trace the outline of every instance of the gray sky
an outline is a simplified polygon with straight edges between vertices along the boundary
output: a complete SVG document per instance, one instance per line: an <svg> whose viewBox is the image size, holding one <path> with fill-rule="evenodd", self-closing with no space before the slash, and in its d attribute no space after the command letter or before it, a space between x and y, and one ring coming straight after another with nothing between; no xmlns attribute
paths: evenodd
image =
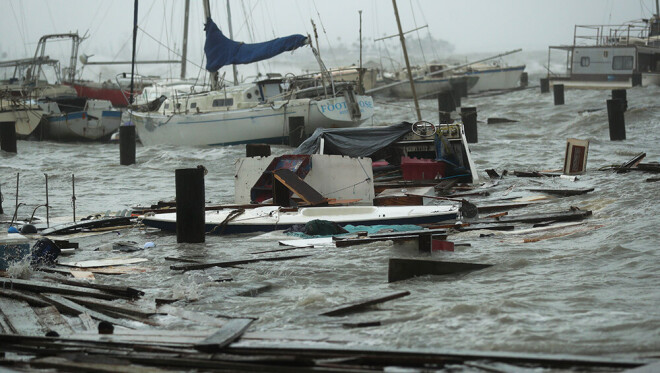
<svg viewBox="0 0 660 373"><path fill-rule="evenodd" d="M545 51L549 45L572 43L574 24L614 24L650 16L655 9L655 0L398 0L398 6L404 31L427 25L429 29L420 31L422 38L429 34L453 44L455 53L496 53L516 49ZM0 60L32 57L38 40L42 35L75 31L90 37L80 45L80 54L95 55L89 61L130 60L134 0L0 0ZM321 51L327 51L329 46L358 43L359 38L359 10L362 10L362 27L363 43L373 45L373 39L398 32L391 0L231 0L234 40L250 42L262 41L293 33L312 34L311 19L317 24ZM138 39L138 59L177 59L166 48L180 50L183 25L183 0L139 0L139 26L143 30ZM203 8L201 0L191 0L189 36L189 59L200 65L203 51ZM221 29L228 34L226 1L211 0L212 16ZM64 61L69 52L68 46L59 45L48 50L48 54ZM188 70L196 70L195 66L188 65Z"/></svg>

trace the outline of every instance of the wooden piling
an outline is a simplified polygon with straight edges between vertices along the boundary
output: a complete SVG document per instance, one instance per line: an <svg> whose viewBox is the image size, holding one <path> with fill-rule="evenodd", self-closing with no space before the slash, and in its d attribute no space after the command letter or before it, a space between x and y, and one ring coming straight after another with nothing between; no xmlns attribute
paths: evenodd
<svg viewBox="0 0 660 373"><path fill-rule="evenodd" d="M563 105L564 103L564 85L562 84L555 84L554 86L553 84L554 101L554 105Z"/></svg>
<svg viewBox="0 0 660 373"><path fill-rule="evenodd" d="M461 107L461 116L464 127L467 143L478 143L477 113L477 107Z"/></svg>
<svg viewBox="0 0 660 373"><path fill-rule="evenodd" d="M445 92L438 94L438 105L439 119L439 123L444 124L453 123L451 116L451 112L456 109L454 98L452 92Z"/></svg>
<svg viewBox="0 0 660 373"><path fill-rule="evenodd" d="M527 87L528 85L528 74L527 72L523 72L520 77L520 87Z"/></svg>
<svg viewBox="0 0 660 373"><path fill-rule="evenodd" d="M541 93L549 93L549 79L547 78L541 78L540 81L540 85Z"/></svg>
<svg viewBox="0 0 660 373"><path fill-rule="evenodd" d="M640 72L637 72L632 74L631 82L633 87L640 86L642 85L642 76Z"/></svg>
<svg viewBox="0 0 660 373"><path fill-rule="evenodd" d="M628 107L627 96L627 90L623 89L614 89L616 90L612 90L612 99L618 99L622 101L622 108L623 112L626 112Z"/></svg>
<svg viewBox="0 0 660 373"><path fill-rule="evenodd" d="M430 233L426 233L424 234L420 234L418 240L418 249L419 253L430 254L432 250L432 234Z"/></svg>
<svg viewBox="0 0 660 373"><path fill-rule="evenodd" d="M122 125L119 130L120 142L120 165L130 165L135 164L136 154L136 132L134 125Z"/></svg>
<svg viewBox="0 0 660 373"><path fill-rule="evenodd" d="M0 150L12 153L17 153L17 139L16 135L15 122L0 122Z"/></svg>
<svg viewBox="0 0 660 373"><path fill-rule="evenodd" d="M610 139L611 141L624 140L626 139L625 128L625 120L623 106L621 99L611 99L607 101L607 106L609 127Z"/></svg>
<svg viewBox="0 0 660 373"><path fill-rule="evenodd" d="M177 222L176 226L177 242L196 243L201 243L205 242L205 200L204 177L204 167L200 167L189 169L177 169L175 172L176 194L176 203L177 201L176 214Z"/></svg>
<svg viewBox="0 0 660 373"><path fill-rule="evenodd" d="M267 157L271 155L271 150L270 145L266 144L246 144L246 157Z"/></svg>
<svg viewBox="0 0 660 373"><path fill-rule="evenodd" d="M292 147L298 147L305 139L305 118L296 116L288 118L289 130L288 145Z"/></svg>

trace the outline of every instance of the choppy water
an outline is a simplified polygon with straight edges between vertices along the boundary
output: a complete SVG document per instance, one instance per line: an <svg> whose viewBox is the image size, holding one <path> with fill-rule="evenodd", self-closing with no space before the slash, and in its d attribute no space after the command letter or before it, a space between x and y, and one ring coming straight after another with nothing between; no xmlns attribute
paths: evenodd
<svg viewBox="0 0 660 373"><path fill-rule="evenodd" d="M494 116L515 119L519 122L493 125L479 122L479 143L470 146L479 170L545 170L562 168L566 138L590 139L588 173L574 183L563 179L530 179L507 176L491 192L491 198L501 197L509 186L516 185L509 196L528 194L526 187L595 187L595 191L586 195L557 199L544 206L510 212L514 214L543 210L558 211L574 206L594 211L586 225L547 232L574 234L530 243L521 242L529 236L499 235L479 238L479 232L457 235L453 241L472 244L449 252L433 253L434 258L496 264L488 269L462 276L446 278L425 277L387 284L387 261L390 256L413 255L417 249L379 243L359 247L302 249L285 254L313 254L308 258L284 262L258 263L230 269L216 268L185 273L170 270L166 256L193 256L212 261L245 257L247 253L280 248L275 240L250 240L243 236L208 236L204 244L177 244L175 235L136 230L80 239L81 251L74 257L79 260L122 256L148 257L148 273L100 277L99 281L130 284L147 292L140 304L153 307L153 298L184 297L175 305L215 315L259 316L251 330L294 332L299 335L325 333L356 343L389 347L436 348L614 355L619 354L643 354L660 350L660 254L658 247L660 232L660 183L644 182L651 175L640 173L619 174L597 170L603 166L623 163L641 151L647 152L646 162L659 160L660 87L629 89L625 141L610 142L605 104L609 91L566 91L566 105L554 107L552 94L543 94L536 88L493 97L463 99L463 106L477 106L480 122ZM18 141L18 155L0 153L1 184L6 215L14 211L16 173L20 173L19 215L29 217L34 207L45 202L44 172L48 175L51 216L71 217L71 176L75 174L77 217L170 199L175 197L174 169L204 165L209 172L205 180L207 201L215 203L233 203L234 160L244 155L244 146L210 148L138 147L136 165L120 166L117 144L67 144ZM371 311L337 318L318 317L318 312L342 303L401 290L411 291L410 296L382 304ZM391 123L414 118L410 105L404 102L378 102L376 123ZM92 251L101 244L118 240L154 241L157 247L131 254ZM234 292L265 281L273 282L274 288L254 297L235 297ZM384 320L382 327L343 329L341 322L371 321ZM423 100L424 117L435 121L436 100ZM186 323L165 317L160 320L167 328L177 328ZM219 277L233 277L233 282L212 282ZM274 153L285 153L287 147L274 147ZM581 113L589 108L603 110ZM36 215L45 216L42 207Z"/></svg>

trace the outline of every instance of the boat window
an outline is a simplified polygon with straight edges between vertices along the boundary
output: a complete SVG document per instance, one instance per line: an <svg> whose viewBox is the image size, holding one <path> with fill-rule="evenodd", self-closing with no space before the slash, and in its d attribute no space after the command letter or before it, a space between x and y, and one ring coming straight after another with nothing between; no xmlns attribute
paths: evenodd
<svg viewBox="0 0 660 373"><path fill-rule="evenodd" d="M196 108L197 104L198 103L191 103L190 106L191 110L193 108Z"/></svg>
<svg viewBox="0 0 660 373"><path fill-rule="evenodd" d="M233 98L228 98L226 99L214 99L212 105L214 107L232 106L233 104Z"/></svg>
<svg viewBox="0 0 660 373"><path fill-rule="evenodd" d="M633 64L634 60L633 56L614 56L613 58L612 65L612 69L615 70L632 70L633 68Z"/></svg>
<svg viewBox="0 0 660 373"><path fill-rule="evenodd" d="M582 67L586 67L590 65L590 58L588 57L581 57L580 64Z"/></svg>
<svg viewBox="0 0 660 373"><path fill-rule="evenodd" d="M247 93L247 99L251 99L252 98L252 94L251 93Z"/></svg>

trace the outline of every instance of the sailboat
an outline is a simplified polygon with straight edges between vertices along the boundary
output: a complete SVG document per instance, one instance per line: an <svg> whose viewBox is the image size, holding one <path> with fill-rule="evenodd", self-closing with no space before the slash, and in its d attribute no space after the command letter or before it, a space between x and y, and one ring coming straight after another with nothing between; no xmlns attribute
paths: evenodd
<svg viewBox="0 0 660 373"><path fill-rule="evenodd" d="M168 144L186 146L208 146L253 143L268 143L297 145L317 128L333 128L356 127L370 119L374 112L373 99L369 96L359 95L352 84L336 84L326 68L321 80L308 77L283 77L276 75L268 75L263 79L250 83L231 86L224 84L218 87L213 87L210 91L183 95L175 94L165 99L160 106L151 106L147 112L134 108L128 111L144 146ZM251 44L236 42L226 37L210 17L207 7L205 54L207 58L206 69L216 76L219 69L226 65L246 64L268 59L285 52L309 45L315 53L323 71L322 62L306 36L294 35L279 38L266 42Z"/></svg>

